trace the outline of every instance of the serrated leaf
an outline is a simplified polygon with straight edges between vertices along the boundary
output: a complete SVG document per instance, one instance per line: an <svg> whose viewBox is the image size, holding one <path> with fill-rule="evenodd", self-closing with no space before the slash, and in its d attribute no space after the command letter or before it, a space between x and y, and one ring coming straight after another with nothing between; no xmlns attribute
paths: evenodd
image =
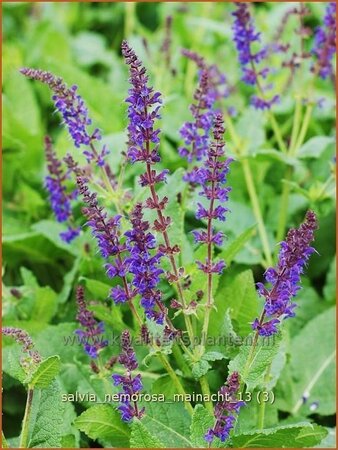
<svg viewBox="0 0 338 450"><path fill-rule="evenodd" d="M152 435L138 419L134 418L131 428L130 445L131 448L164 448L164 445L153 435Z"/></svg>
<svg viewBox="0 0 338 450"><path fill-rule="evenodd" d="M319 443L327 435L327 431L325 428L315 424L306 423L302 423L298 425L293 425L281 426L269 429L265 429L260 431L254 431L235 436L232 439L233 446L237 448L295 448L312 447Z"/></svg>
<svg viewBox="0 0 338 450"><path fill-rule="evenodd" d="M92 439L101 439L110 442L110 444L119 447L128 447L129 445L130 431L127 425L122 421L119 413L111 406L107 404L102 404L91 407L85 411L74 421L74 425Z"/></svg>
<svg viewBox="0 0 338 450"><path fill-rule="evenodd" d="M306 416L315 412L321 415L330 415L334 413L336 408L335 399L335 356L336 352L335 345L335 308L330 308L312 320L294 337L290 351L290 359L282 373L281 379L278 385L278 391L276 395L278 407L283 410L291 412L295 415L299 415ZM291 390L287 387L291 385Z"/></svg>
<svg viewBox="0 0 338 450"><path fill-rule="evenodd" d="M31 426L29 447L34 448L57 448L61 447L61 432L63 425L63 414L65 406L61 401L60 388L58 383L55 381L47 388L42 390L38 389L34 391L32 409L32 416L34 420Z"/></svg>
<svg viewBox="0 0 338 450"><path fill-rule="evenodd" d="M200 448L205 448L207 444L204 438L204 436L208 429L213 427L215 419L212 414L208 411L201 405L197 405L194 410L192 420L190 431L191 431L190 435L192 446Z"/></svg>
<svg viewBox="0 0 338 450"><path fill-rule="evenodd" d="M59 372L60 368L60 360L59 356L55 355L48 358L42 361L26 382L33 388L42 388L40 389L46 388L50 385L56 376Z"/></svg>
<svg viewBox="0 0 338 450"><path fill-rule="evenodd" d="M160 403L147 403L145 414L142 420L143 425L163 443L168 448L184 448L192 446L190 440L188 439L190 427L190 417L182 404L177 402L168 404Z"/></svg>
<svg viewBox="0 0 338 450"><path fill-rule="evenodd" d="M235 371L239 372L241 379L246 383L248 391L251 391L262 382L267 369L277 354L279 350L282 339L281 333L265 338L259 337L255 349L252 354L252 345L254 333L252 333L247 339L241 347L240 351L236 358L230 362L229 367L230 373Z"/></svg>

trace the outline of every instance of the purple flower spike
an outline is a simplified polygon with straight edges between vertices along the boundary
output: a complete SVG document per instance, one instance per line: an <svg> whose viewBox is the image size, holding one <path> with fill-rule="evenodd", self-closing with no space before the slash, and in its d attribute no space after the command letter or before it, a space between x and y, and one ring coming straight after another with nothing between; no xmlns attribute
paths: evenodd
<svg viewBox="0 0 338 450"><path fill-rule="evenodd" d="M109 152L104 145L99 153L93 146L93 142L101 140L101 132L96 128L92 133L88 129L92 122L88 115L88 111L82 98L77 92L78 88L75 84L69 88L62 78L56 76L49 72L38 69L23 68L19 71L27 77L41 82L45 84L51 89L54 94L52 97L56 109L62 114L63 122L66 126L75 145L78 149L82 145L89 147L83 152L88 162L95 161L98 166L103 166L105 157Z"/></svg>
<svg viewBox="0 0 338 450"><path fill-rule="evenodd" d="M153 88L148 85L148 78L146 71L141 62L125 40L121 45L122 53L126 62L130 69L130 82L132 87L129 91L129 95L126 101L129 105L128 108L128 119L129 117L128 132L129 138L127 155L132 163L139 161L154 164L160 161L158 150L159 138L160 130L154 128L156 120L160 118L159 111L162 102L160 92L154 92ZM150 151L150 145L154 145L152 151Z"/></svg>
<svg viewBox="0 0 338 450"><path fill-rule="evenodd" d="M34 343L31 338L27 332L21 329L12 327L2 327L2 335L12 337L22 348L23 355L20 359L20 364L27 374L31 372L31 371L36 369L36 366L43 360L39 352L34 349Z"/></svg>
<svg viewBox="0 0 338 450"><path fill-rule="evenodd" d="M104 324L101 322L97 322L94 317L93 312L89 311L87 307L84 295L84 290L82 286L78 286L76 293L76 297L78 309L78 313L76 317L80 324L84 329L79 329L74 332L80 337L82 342L84 345L84 349L90 358L95 359L97 358L100 351L102 349L108 345L108 341L103 339L104 329Z"/></svg>
<svg viewBox="0 0 338 450"><path fill-rule="evenodd" d="M184 147L179 147L179 152L180 156L186 158L189 163L196 161L201 161L206 154L209 144L209 132L212 127L214 114L212 109L214 103L214 99L210 94L211 85L208 70L203 70L200 77L199 85L194 95L195 104L191 105L191 110L194 120L193 122L186 122L183 126L180 131L181 136L184 140ZM184 177L185 181L189 181L189 173Z"/></svg>
<svg viewBox="0 0 338 450"><path fill-rule="evenodd" d="M123 254L126 250L126 245L120 242L119 228L120 224L121 216L117 215L109 218L103 207L99 206L96 193L91 193L87 185L88 180L84 177L78 175L77 181L79 192L82 196L83 200L86 206L82 211L88 220L87 224L92 230L92 234L97 241L102 257L107 260L112 257L114 261L106 265L107 273L109 277L113 277L117 276L121 278L123 284L123 288L119 286L111 289L111 296L115 303L123 303L132 299L136 294L127 281L126 276L129 270L129 265Z"/></svg>
<svg viewBox="0 0 338 450"><path fill-rule="evenodd" d="M256 31L250 12L250 4L245 2L238 2L236 5L236 9L232 14L235 18L232 28L233 30L233 39L237 48L239 62L242 68L242 81L247 84L253 86L257 86L263 97L261 81L265 79L269 73L269 69L265 67L262 69L257 69L256 66L264 60L268 53L268 49L264 47L254 53L251 46L254 44L260 43L260 33ZM260 98L254 95L251 100L251 104L257 109L270 109L272 105L279 101L279 97L275 95L272 99Z"/></svg>
<svg viewBox="0 0 338 450"><path fill-rule="evenodd" d="M157 323L162 324L164 319L163 308L161 301L162 294L157 287L160 280L160 275L164 272L159 266L160 260L163 254L152 250L156 247L156 241L154 236L149 230L150 227L148 222L143 220L142 204L136 204L131 214L130 219L132 226L132 230L126 232L127 241L126 246L130 253L130 257L128 258L129 270L134 276L132 284L141 296L141 304L145 311L147 319L154 319ZM160 307L160 311L155 310L156 305Z"/></svg>
<svg viewBox="0 0 338 450"><path fill-rule="evenodd" d="M333 71L332 59L336 51L336 2L330 2L327 6L325 15L323 21L323 25L317 28L315 31L314 43L312 51L316 59L316 63L312 66L311 71L318 75L324 79L332 75Z"/></svg>
<svg viewBox="0 0 338 450"><path fill-rule="evenodd" d="M232 159L224 160L224 143L223 138L224 132L223 119L221 114L217 114L215 118L214 131L214 142L207 148L207 158L204 165L196 171L198 182L202 186L202 190L199 194L204 197L209 201L208 207L205 207L199 202L196 214L196 219L205 219L207 222L207 231L193 231L196 242L201 242L207 245L209 249L208 253L208 257L204 263L197 261L199 269L210 275L213 273L221 274L226 264L222 260L216 263L212 263L211 250L212 245L222 245L223 241L223 233L214 231L213 226L213 220L225 221L225 214L229 209L215 202L223 203L228 200L229 187L223 187L227 180L227 176Z"/></svg>
<svg viewBox="0 0 338 450"><path fill-rule="evenodd" d="M62 163L57 157L55 152L53 150L51 138L47 136L45 138L45 152L47 163L48 174L45 179L45 186L48 191L50 203L56 219L59 222L68 222L68 227L67 231L61 232L60 236L63 241L69 243L80 234L80 229L73 226L75 225L69 225L72 220L72 210L71 201L76 198L78 192L74 191L69 193L67 191L66 182L68 175L68 171L64 170Z"/></svg>
<svg viewBox="0 0 338 450"><path fill-rule="evenodd" d="M131 344L131 339L129 331L125 330L121 336L121 341L122 351L119 357L119 362L126 368L126 374L124 375L113 374L112 376L113 382L115 386L121 386L122 391L120 393L120 405L117 409L120 411L122 420L126 422L130 422L135 417L140 419L144 413L144 408L139 409L136 401L137 393L141 391L143 387L140 375L132 376L132 371L138 368L138 364L136 358L136 356Z"/></svg>
<svg viewBox="0 0 338 450"><path fill-rule="evenodd" d="M270 289L266 288L262 283L258 283L257 287L259 295L265 298L265 302L264 311L260 320L256 318L251 327L257 331L260 336L270 336L278 332L277 325L284 319L295 316L294 309L297 305L290 300L297 295L297 293L300 288L301 275L306 264L310 256L315 250L310 245L314 238L314 231L318 228L316 214L312 211L308 211L306 215L304 223L297 229L293 229L289 230L285 241L281 242L281 248L279 254L279 259L276 267L268 269L265 273L265 281L271 285ZM264 321L265 316L268 320Z"/></svg>
<svg viewBox="0 0 338 450"><path fill-rule="evenodd" d="M239 412L240 408L245 405L245 402L237 400L237 395L240 388L239 375L237 372L233 372L228 378L226 384L221 387L218 394L221 399L216 405L214 411L216 422L213 428L208 429L208 430L204 437L207 442L211 444L214 438L217 437L223 442L227 440L231 431L233 428L236 420L236 416Z"/></svg>

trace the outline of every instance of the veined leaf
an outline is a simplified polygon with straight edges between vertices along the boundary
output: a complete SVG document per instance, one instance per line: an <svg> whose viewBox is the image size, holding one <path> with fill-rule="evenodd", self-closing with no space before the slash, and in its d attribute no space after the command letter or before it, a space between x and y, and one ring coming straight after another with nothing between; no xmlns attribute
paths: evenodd
<svg viewBox="0 0 338 450"><path fill-rule="evenodd" d="M164 448L164 445L153 435L147 430L140 420L134 418L131 428L130 447L133 448Z"/></svg>
<svg viewBox="0 0 338 450"><path fill-rule="evenodd" d="M204 437L208 429L213 427L215 420L212 414L208 411L201 405L196 405L192 418L191 429L190 427L191 432L190 436L191 438L191 442L194 447L205 448L207 444Z"/></svg>
<svg viewBox="0 0 338 450"><path fill-rule="evenodd" d="M325 428L318 425L307 423L301 423L301 424L282 426L269 429L264 429L260 431L254 431L235 436L232 439L233 446L237 448L295 448L312 447L319 443L327 435L327 431Z"/></svg>
<svg viewBox="0 0 338 450"><path fill-rule="evenodd" d="M190 426L190 418L182 403L177 402L172 404L154 403L146 403L146 411L142 422L149 431L160 439L166 447L171 448L175 447L180 448L192 447L190 440L188 439Z"/></svg>
<svg viewBox="0 0 338 450"><path fill-rule="evenodd" d="M83 431L86 435L92 439L101 439L108 442L112 445L118 447L128 447L129 445L130 431L127 425L122 421L119 413L111 406L107 404L100 404L89 408L80 415L74 422L75 426L81 431Z"/></svg>
<svg viewBox="0 0 338 450"><path fill-rule="evenodd" d="M60 369L60 360L59 356L54 355L42 361L37 368L26 382L33 388L47 388L51 383L54 379L58 373Z"/></svg>
<svg viewBox="0 0 338 450"><path fill-rule="evenodd" d="M282 373L280 381L278 385L277 402L278 407L295 415L307 415L315 412L324 415L329 415L335 413L335 359L336 355L335 344L335 308L330 308L312 320L294 337L290 351L290 360ZM287 388L289 384L293 389ZM291 377L287 382L287 376Z"/></svg>
<svg viewBox="0 0 338 450"><path fill-rule="evenodd" d="M59 385L55 380L48 388L41 390L34 390L32 409L32 417L34 417L34 422L31 428L31 436L28 448L57 448L61 447L61 432L63 424L63 416L65 405L61 402L60 389Z"/></svg>

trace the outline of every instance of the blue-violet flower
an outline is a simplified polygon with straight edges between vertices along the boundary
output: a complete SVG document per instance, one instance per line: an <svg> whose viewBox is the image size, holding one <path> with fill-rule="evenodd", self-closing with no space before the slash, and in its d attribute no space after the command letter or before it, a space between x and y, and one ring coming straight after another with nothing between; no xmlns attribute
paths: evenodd
<svg viewBox="0 0 338 450"><path fill-rule="evenodd" d="M323 25L316 28L315 32L314 43L312 51L316 58L316 62L311 69L316 75L318 73L321 78L325 79L333 74L332 58L336 51L336 2L330 2L327 6L325 15L323 21Z"/></svg>
<svg viewBox="0 0 338 450"><path fill-rule="evenodd" d="M205 263L197 262L199 269L209 274L216 273L220 274L223 270L225 266L225 262L221 260L216 263L212 262L212 245L215 244L220 246L223 242L223 233L219 231L215 231L212 224L213 220L225 221L225 213L229 210L220 204L216 206L216 202L225 203L228 199L228 194L231 189L230 187L223 187L227 180L226 177L229 170L229 165L233 159L224 159L224 142L223 138L224 132L224 125L222 115L218 113L215 118L215 121L213 133L214 141L207 149L207 159L203 167L199 168L197 174L197 178L202 188L200 195L206 198L209 202L208 208L204 207L200 202L196 213L196 219L207 219L207 231L193 231L194 238L197 243L202 243L208 245L208 256Z"/></svg>
<svg viewBox="0 0 338 450"><path fill-rule="evenodd" d="M270 336L278 332L277 326L281 320L295 316L294 309L297 305L291 301L295 296L300 288L299 284L303 270L310 256L315 250L310 245L314 238L314 232L317 228L317 220L314 211L308 211L306 215L304 223L297 229L290 229L288 233L285 241L281 242L281 247L278 262L276 267L267 269L265 273L265 281L271 285L269 289L265 287L263 283L257 283L258 292L261 297L265 298L264 310L260 319L256 318L251 327L257 331L260 336Z"/></svg>
<svg viewBox="0 0 338 450"><path fill-rule="evenodd" d="M132 371L138 368L138 364L136 358L136 356L131 344L131 339L129 331L125 330L121 336L121 344L122 350L118 361L126 368L126 375L113 374L112 378L115 386L121 386L122 390L120 394L120 405L117 409L121 412L122 421L129 422L135 417L140 419L144 413L144 408L140 409L138 408L137 401L138 392L140 392L143 387L140 375L132 376Z"/></svg>
<svg viewBox="0 0 338 450"><path fill-rule="evenodd" d="M209 444L213 441L214 437L218 437L223 443L229 436L230 432L233 428L236 420L236 416L239 412L240 408L245 405L245 402L238 400L237 395L240 387L239 376L238 372L233 372L228 378L226 384L221 387L218 394L221 399L216 405L214 410L214 414L216 421L214 427L208 430L204 437Z"/></svg>
<svg viewBox="0 0 338 450"><path fill-rule="evenodd" d="M103 339L104 329L104 322L97 322L94 317L93 312L88 310L85 299L84 293L84 289L82 286L78 286L76 293L77 307L78 305L78 312L76 318L84 329L79 329L74 332L81 338L81 342L83 343L85 352L92 358L95 359L98 357L99 351L108 345L108 341Z"/></svg>

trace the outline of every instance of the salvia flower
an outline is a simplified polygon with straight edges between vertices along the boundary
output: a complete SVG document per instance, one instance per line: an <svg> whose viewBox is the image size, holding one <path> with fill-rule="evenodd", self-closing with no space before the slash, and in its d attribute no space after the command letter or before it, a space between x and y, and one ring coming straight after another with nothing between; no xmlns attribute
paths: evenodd
<svg viewBox="0 0 338 450"><path fill-rule="evenodd" d="M21 329L13 327L2 327L2 333L4 336L8 336L14 339L18 344L22 346L22 351L24 355L20 359L20 363L22 367L27 373L32 371L42 360L41 356L34 348L34 344L31 338L27 332Z"/></svg>
<svg viewBox="0 0 338 450"><path fill-rule="evenodd" d="M237 414L238 414L241 407L246 403L237 399L240 386L239 375L237 372L233 372L228 378L226 384L221 387L218 394L221 399L216 405L214 411L214 416L216 421L214 427L208 430L204 437L206 441L210 444L216 436L223 442L226 441L235 423Z"/></svg>
<svg viewBox="0 0 338 450"><path fill-rule="evenodd" d="M263 89L260 82L265 79L270 71L268 67L256 68L266 57L268 52L266 47L262 47L256 51L252 50L254 45L259 47L260 39L260 33L256 30L249 10L250 4L245 2L237 2L236 9L232 14L235 18L232 28L233 30L233 39L235 43L238 54L238 58L242 69L242 81L249 85L257 86L260 92L261 97L263 97ZM270 109L273 104L279 102L279 96L275 96L270 99L260 98L253 96L250 103L257 109Z"/></svg>
<svg viewBox="0 0 338 450"><path fill-rule="evenodd" d="M120 225L121 215L116 215L109 218L103 207L99 206L96 193L91 193L87 184L88 180L80 175L77 179L78 188L81 195L86 206L82 211L88 220L87 225L92 229L92 234L97 241L100 252L103 258L109 261L110 258L114 259L106 264L107 275L112 278L117 276L121 278L123 286L117 286L112 288L111 292L111 296L116 304L123 303L132 299L136 293L127 281L126 276L129 271L129 264L124 255L126 249L126 245L120 241L119 229Z"/></svg>
<svg viewBox="0 0 338 450"><path fill-rule="evenodd" d="M74 332L80 337L83 344L85 352L93 359L97 358L100 351L102 349L108 345L108 341L103 339L104 330L104 326L103 322L97 322L94 316L92 311L89 311L86 303L84 293L84 289L82 286L78 286L76 293L76 299L78 308L78 312L76 318L79 322L82 327Z"/></svg>
<svg viewBox="0 0 338 450"><path fill-rule="evenodd" d="M58 222L68 222L68 230L60 233L61 239L68 243L80 234L80 229L70 224L72 220L72 210L71 201L76 198L78 192L74 191L68 194L67 190L66 181L68 173L63 167L62 162L57 157L56 153L53 151L51 139L47 135L45 138L45 152L47 163L48 174L45 179L45 186L48 191L51 207Z"/></svg>
<svg viewBox="0 0 338 450"><path fill-rule="evenodd" d="M132 163L139 161L154 164L160 161L160 157L158 151L159 137L160 129L155 129L155 120L160 118L159 111L161 103L161 94L158 92L154 92L153 88L148 85L148 77L145 69L133 50L129 46L125 40L121 45L123 55L130 71L130 82L132 87L129 91L129 95L125 102L129 104L128 109L128 116L129 120L128 127L128 157Z"/></svg>
<svg viewBox="0 0 338 450"><path fill-rule="evenodd" d="M314 43L312 53L315 55L316 61L311 69L314 73L318 73L321 78L325 79L333 74L332 58L336 51L336 2L330 2L327 6L322 26L317 27L315 31Z"/></svg>
<svg viewBox="0 0 338 450"><path fill-rule="evenodd" d="M160 162L159 147L159 136L160 130L155 128L155 120L159 118L159 109L161 104L160 93L154 92L153 88L148 85L148 78L145 69L133 50L129 46L125 40L121 45L123 55L126 63L129 67L130 76L129 80L132 87L129 91L129 97L125 100L129 104L128 111L129 122L128 129L128 156L131 162L141 162L145 163L146 169L145 173L140 176L140 183L142 187L149 187L151 195L145 202L145 207L156 211L158 217L154 222L153 229L158 232L162 233L165 243L162 247L161 252L167 255L171 263L174 273L167 273L168 282L175 282L179 283L180 274L173 255L181 250L177 245L171 246L167 230L171 223L171 218L162 214L168 202L168 197L160 199L156 192L155 188L156 184L166 181L166 177L168 170L157 172L153 167L156 163Z"/></svg>
<svg viewBox="0 0 338 450"><path fill-rule="evenodd" d="M186 158L189 163L200 161L205 157L209 144L209 134L212 127L214 114L213 107L214 103L214 99L210 94L210 89L211 85L208 70L203 70L200 77L199 85L194 95L194 99L196 103L192 104L190 108L193 117L193 121L184 123L180 131L181 136L184 140L184 145L178 149L180 156ZM184 181L196 182L196 170L193 170L184 175Z"/></svg>
<svg viewBox="0 0 338 450"><path fill-rule="evenodd" d="M291 301L297 294L300 287L301 275L310 256L315 250L310 245L314 238L314 233L317 228L317 220L314 211L308 211L306 215L304 223L297 229L290 229L287 235L286 240L281 243L278 262L276 267L267 269L265 273L265 281L270 284L270 288L265 287L263 283L258 283L257 286L259 295L265 299L264 312L260 319L255 319L251 327L257 331L260 336L270 336L278 332L277 327L281 320L295 316L294 309L297 305Z"/></svg>
<svg viewBox="0 0 338 450"><path fill-rule="evenodd" d="M163 255L160 251L153 251L156 247L156 241L154 236L149 230L150 227L148 222L143 220L142 204L136 204L130 216L130 221L132 225L132 229L126 232L127 241L126 245L130 253L128 260L129 266L129 272L133 274L133 285L141 296L141 306L144 308L147 319L153 319L158 323L162 324L164 319L163 312L155 310L156 306L161 305L161 299L162 295L157 286L160 281L160 275L164 272L159 266L160 260Z"/></svg>
<svg viewBox="0 0 338 450"><path fill-rule="evenodd" d="M225 267L225 263L221 260L216 263L212 262L211 248L214 244L221 246L223 242L223 233L219 231L214 230L212 222L215 220L225 221L225 214L229 209L221 205L228 200L228 194L231 188L224 186L227 180L227 176L232 158L224 159L224 142L223 138L224 132L223 119L221 114L216 114L213 133L214 141L207 149L207 158L203 167L199 168L197 172L197 178L202 188L199 194L208 200L208 207L205 207L199 202L196 214L196 219L205 219L207 222L207 231L194 230L193 233L196 243L202 243L208 246L208 256L205 263L197 262L199 269L207 273L221 273Z"/></svg>
<svg viewBox="0 0 338 450"><path fill-rule="evenodd" d="M144 408L140 409L137 404L137 394L141 391L143 387L140 374L133 376L132 373L138 366L136 356L131 343L131 337L129 331L125 330L121 336L121 344L122 350L118 360L120 364L121 364L125 367L126 371L125 375L113 374L112 376L113 382L115 386L121 386L120 399L120 405L118 408L121 414L122 420L126 422L130 422L135 417L139 419L144 415Z"/></svg>
<svg viewBox="0 0 338 450"><path fill-rule="evenodd" d="M82 145L89 147L83 152L88 161L94 161L100 166L104 166L104 158L108 153L107 149L104 145L99 153L93 146L94 141L101 140L101 133L97 128L91 133L88 128L92 122L88 115L88 111L82 98L78 93L78 88L75 84L69 88L62 78L56 76L49 72L38 69L27 68L23 68L19 71L29 78L39 81L47 85L52 91L54 95L52 97L55 107L62 114L63 122L66 126L75 145L78 149Z"/></svg>

